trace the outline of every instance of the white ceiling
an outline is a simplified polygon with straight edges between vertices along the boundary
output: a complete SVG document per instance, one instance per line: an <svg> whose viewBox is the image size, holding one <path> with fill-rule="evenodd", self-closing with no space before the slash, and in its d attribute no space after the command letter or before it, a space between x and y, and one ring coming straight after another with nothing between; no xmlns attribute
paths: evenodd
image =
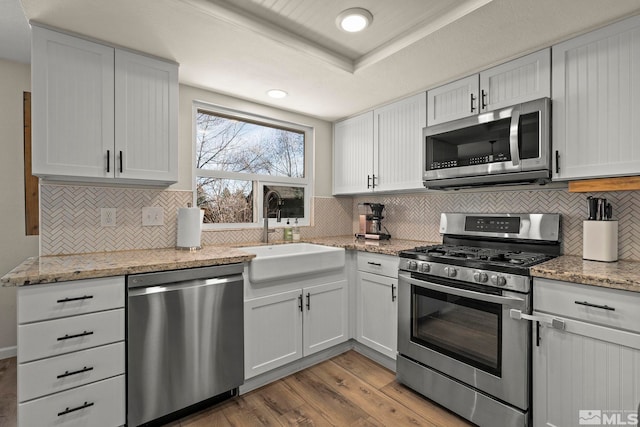
<svg viewBox="0 0 640 427"><path fill-rule="evenodd" d="M521 55L627 16L640 13L640 0L328 0L21 0L25 15L30 20L177 61L180 65L180 79L182 83L329 120L345 117ZM28 61L28 33L18 0L0 0L0 57L23 62ZM372 25L361 34L349 34L336 29L335 18L341 11L351 7L364 7L375 16ZM265 95L270 88L280 88L290 93L288 98L273 101Z"/></svg>

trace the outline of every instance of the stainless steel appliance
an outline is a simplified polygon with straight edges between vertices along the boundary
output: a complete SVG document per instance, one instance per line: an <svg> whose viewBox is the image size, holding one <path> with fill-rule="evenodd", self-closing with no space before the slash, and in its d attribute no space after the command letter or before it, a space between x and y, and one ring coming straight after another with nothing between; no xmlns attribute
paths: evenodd
<svg viewBox="0 0 640 427"><path fill-rule="evenodd" d="M461 188L497 184L532 182L544 183L550 180L551 165L550 126L550 101L547 97L532 101L450 122L424 128L423 132L425 149L423 177L425 188L436 189Z"/></svg>
<svg viewBox="0 0 640 427"><path fill-rule="evenodd" d="M361 238L379 240L385 240L391 238L390 234L384 232L383 229L386 231L381 222L384 219L383 212L385 205L378 203L361 203L358 205L359 215L359 233L356 234L356 237Z"/></svg>
<svg viewBox="0 0 640 427"><path fill-rule="evenodd" d="M445 213L441 215L440 230L444 235L442 245L421 247L401 252L398 291L398 343L397 378L401 382L480 426L528 426L530 421L531 325L511 317L517 314L530 314L532 301L530 267L560 254L560 214L457 214Z"/></svg>
<svg viewBox="0 0 640 427"><path fill-rule="evenodd" d="M128 276L127 337L127 422L129 426L143 425L153 420L166 419L177 411L216 397L221 398L235 394L244 380L243 315L243 264L225 265Z"/></svg>

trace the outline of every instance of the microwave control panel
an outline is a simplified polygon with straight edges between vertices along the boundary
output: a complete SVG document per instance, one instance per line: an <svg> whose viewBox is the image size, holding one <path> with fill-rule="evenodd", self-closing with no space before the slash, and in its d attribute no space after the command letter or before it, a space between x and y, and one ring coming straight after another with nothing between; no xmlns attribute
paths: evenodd
<svg viewBox="0 0 640 427"><path fill-rule="evenodd" d="M469 166L493 163L500 162L509 161L510 157L508 153L499 153L480 156L475 156L463 159L440 161L435 161L431 163L430 170L441 169L463 166Z"/></svg>

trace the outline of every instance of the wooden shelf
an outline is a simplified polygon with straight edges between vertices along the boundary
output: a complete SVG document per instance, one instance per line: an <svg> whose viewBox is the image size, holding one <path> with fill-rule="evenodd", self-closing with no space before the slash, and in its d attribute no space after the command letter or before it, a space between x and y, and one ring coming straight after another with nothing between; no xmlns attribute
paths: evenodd
<svg viewBox="0 0 640 427"><path fill-rule="evenodd" d="M568 187L568 192L596 192L619 191L627 191L640 190L640 176L631 176L629 177L604 178L574 181L569 182Z"/></svg>

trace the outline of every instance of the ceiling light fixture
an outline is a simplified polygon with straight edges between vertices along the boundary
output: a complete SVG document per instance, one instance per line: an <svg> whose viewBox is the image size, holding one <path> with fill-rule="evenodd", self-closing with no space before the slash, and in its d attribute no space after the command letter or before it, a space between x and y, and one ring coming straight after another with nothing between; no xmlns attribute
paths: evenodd
<svg viewBox="0 0 640 427"><path fill-rule="evenodd" d="M285 98L288 94L286 91L278 89L272 89L268 91L267 90L267 95L272 98L279 99Z"/></svg>
<svg viewBox="0 0 640 427"><path fill-rule="evenodd" d="M339 14L336 20L337 27L348 32L359 32L367 28L371 23L373 19L373 15L368 10L361 8L352 8L344 11Z"/></svg>

